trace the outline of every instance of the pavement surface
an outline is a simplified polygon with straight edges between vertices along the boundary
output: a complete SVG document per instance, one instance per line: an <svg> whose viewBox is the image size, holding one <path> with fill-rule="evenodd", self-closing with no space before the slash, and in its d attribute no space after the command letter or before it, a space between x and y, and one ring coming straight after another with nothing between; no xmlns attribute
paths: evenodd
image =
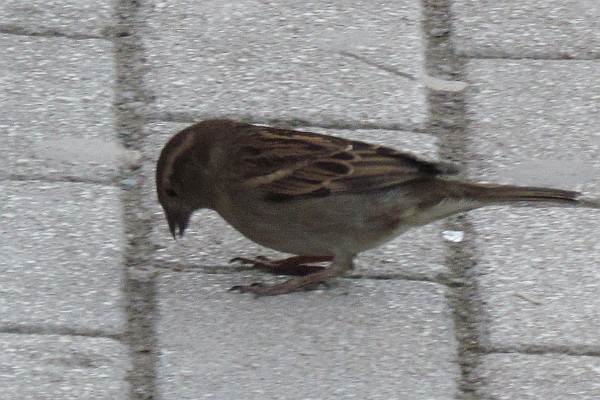
<svg viewBox="0 0 600 400"><path fill-rule="evenodd" d="M475 0L329 1L176 1L5 0L0 3L0 206L0 396L4 399L504 399L598 399L600 391L600 210L503 206L483 209L414 230L377 249L361 254L351 275L322 290L261 299L226 291L235 284L279 279L229 262L233 256L278 255L245 239L212 212L197 212L184 239L173 242L154 193L154 167L160 147L178 130L202 118L229 117L257 123L317 131L394 146L433 159L450 159L465 166L465 176L484 181L552 186L579 190L600 199L600 4L586 0L483 3Z"/></svg>

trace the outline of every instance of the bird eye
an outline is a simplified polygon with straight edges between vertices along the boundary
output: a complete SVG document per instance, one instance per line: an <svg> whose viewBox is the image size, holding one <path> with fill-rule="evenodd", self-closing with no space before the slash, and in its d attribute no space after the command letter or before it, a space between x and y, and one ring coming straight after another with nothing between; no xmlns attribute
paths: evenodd
<svg viewBox="0 0 600 400"><path fill-rule="evenodd" d="M166 194L170 197L177 197L177 192L171 188L167 188L165 191Z"/></svg>

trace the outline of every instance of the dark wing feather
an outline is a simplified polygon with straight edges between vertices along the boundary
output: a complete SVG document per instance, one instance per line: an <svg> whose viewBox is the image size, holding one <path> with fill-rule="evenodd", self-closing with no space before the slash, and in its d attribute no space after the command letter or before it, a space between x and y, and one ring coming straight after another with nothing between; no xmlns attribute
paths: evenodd
<svg viewBox="0 0 600 400"><path fill-rule="evenodd" d="M352 194L385 189L397 186L412 180L432 177L439 174L454 172L444 164L438 164L421 160L409 154L397 151L393 149L356 141L312 133L255 126L249 126L248 134L240 137L240 141L236 145L237 152L234 156L236 175L249 185L259 188L267 199L282 201L300 197L321 197L329 195Z"/></svg>

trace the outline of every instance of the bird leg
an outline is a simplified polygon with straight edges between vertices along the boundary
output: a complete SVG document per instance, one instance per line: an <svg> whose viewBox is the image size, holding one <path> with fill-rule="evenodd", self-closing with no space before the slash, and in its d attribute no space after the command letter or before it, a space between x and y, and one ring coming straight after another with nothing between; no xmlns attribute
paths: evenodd
<svg viewBox="0 0 600 400"><path fill-rule="evenodd" d="M344 260L340 260L334 259L330 267L308 275L289 279L281 283L273 284L255 283L248 285L238 285L231 288L230 291L238 291L242 293L252 293L258 296L271 296L290 293L297 291L314 289L318 284L327 283L327 281L335 277L342 276L348 270L353 267L352 258Z"/></svg>
<svg viewBox="0 0 600 400"><path fill-rule="evenodd" d="M237 257L229 261L232 262L240 262L245 265L250 265L254 268L278 275L288 275L303 276L322 271L325 267L307 264L322 262L327 262L332 261L333 257L329 256L295 256L283 259L273 260L263 256L258 256L255 258L249 258Z"/></svg>

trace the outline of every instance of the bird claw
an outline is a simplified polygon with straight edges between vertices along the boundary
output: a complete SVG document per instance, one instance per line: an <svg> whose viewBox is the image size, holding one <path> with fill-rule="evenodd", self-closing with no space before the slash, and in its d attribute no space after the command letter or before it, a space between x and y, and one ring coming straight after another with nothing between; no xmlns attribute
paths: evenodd
<svg viewBox="0 0 600 400"><path fill-rule="evenodd" d="M307 263L311 263L331 261L333 257L321 256L323 257L295 256L278 260L272 260L263 256L258 256L254 258L237 257L230 260L230 263L239 262L244 265L249 265L253 268L265 271L277 275L289 275L304 276L324 270L326 267L306 264Z"/></svg>
<svg viewBox="0 0 600 400"><path fill-rule="evenodd" d="M290 293L292 292L313 290L321 284L328 286L327 281L335 276L339 276L351 266L351 262L342 264L329 268L300 264L303 262L317 262L332 261L332 257L326 256L298 256L280 260L272 261L262 257L256 257L260 262L265 259L272 264L277 263L276 267L290 268L298 275L298 268L304 268L302 276L292 278L280 283L275 284L255 283L248 285L238 285L231 288L230 291L236 291L242 293L253 293L256 297L267 296L271 296ZM312 272L306 272L306 268L312 268ZM271 264L270 272L274 271ZM240 258L239 260L249 260ZM277 272L281 274L281 269ZM255 268L258 265L254 264Z"/></svg>

